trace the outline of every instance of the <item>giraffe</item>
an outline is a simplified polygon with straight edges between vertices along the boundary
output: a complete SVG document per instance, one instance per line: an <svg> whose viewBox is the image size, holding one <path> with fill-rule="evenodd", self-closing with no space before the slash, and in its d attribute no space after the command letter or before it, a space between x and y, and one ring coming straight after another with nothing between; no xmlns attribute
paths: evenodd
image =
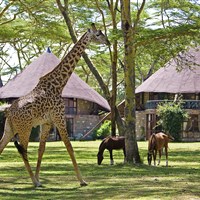
<svg viewBox="0 0 200 200"><path fill-rule="evenodd" d="M61 138L64 143L72 161L77 178L81 186L85 186L88 184L83 179L77 164L72 146L67 133L64 114L65 106L61 95L62 91L80 58L91 41L96 43L109 45L109 42L106 36L92 24L90 29L80 38L70 51L63 59L52 71L41 77L38 83L34 89L26 95L21 97L13 102L6 112L6 119L4 133L2 138L0 141L0 155L6 146L11 140L13 138L15 139L14 143L24 162L26 168L35 187L41 186L39 179L39 175L42 158L44 151L45 151L46 141L49 135L49 131L53 125L57 127ZM28 160L27 151L31 129L39 124L41 128L37 165L34 175ZM16 134L18 137L18 142L15 138Z"/></svg>

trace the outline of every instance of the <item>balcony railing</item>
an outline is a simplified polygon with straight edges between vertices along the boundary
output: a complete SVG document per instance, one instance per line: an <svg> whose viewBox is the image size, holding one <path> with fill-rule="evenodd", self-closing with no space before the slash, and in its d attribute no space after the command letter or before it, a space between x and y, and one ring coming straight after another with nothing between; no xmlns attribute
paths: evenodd
<svg viewBox="0 0 200 200"><path fill-rule="evenodd" d="M77 114L77 108L75 107L65 107L65 114L73 115Z"/></svg>
<svg viewBox="0 0 200 200"><path fill-rule="evenodd" d="M184 100L183 103L183 108L186 109L193 109L197 110L200 109L200 100ZM174 101L166 100L151 100L147 101L145 105L145 109L156 109L159 103L160 104L167 102L172 102Z"/></svg>

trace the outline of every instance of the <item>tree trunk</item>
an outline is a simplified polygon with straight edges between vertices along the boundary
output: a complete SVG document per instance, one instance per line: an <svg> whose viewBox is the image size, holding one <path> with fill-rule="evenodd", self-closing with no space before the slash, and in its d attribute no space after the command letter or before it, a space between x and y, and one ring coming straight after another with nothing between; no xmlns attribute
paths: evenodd
<svg viewBox="0 0 200 200"><path fill-rule="evenodd" d="M131 21L130 6L130 0L121 0L121 14L122 28L124 40L124 50L125 56L124 54L125 74L125 133L126 155L126 159L128 163L139 163L141 162L137 143L136 138L135 121L136 123L135 108L135 56L134 35Z"/></svg>
<svg viewBox="0 0 200 200"><path fill-rule="evenodd" d="M3 85L3 83L0 75L0 87L4 86Z"/></svg>
<svg viewBox="0 0 200 200"><path fill-rule="evenodd" d="M111 96L112 94L111 101L111 132L112 136L116 136L116 105L117 89L117 71L116 73L117 69L117 41L114 41L113 48L113 53L111 59L112 57L112 89Z"/></svg>
<svg viewBox="0 0 200 200"><path fill-rule="evenodd" d="M116 121L117 126L118 130L120 136L125 136L125 133L124 122L121 116L120 115L118 108L115 106Z"/></svg>
<svg viewBox="0 0 200 200"><path fill-rule="evenodd" d="M117 89L117 66L118 52L117 45L118 43L116 39L113 42L113 52L109 47L110 52L111 64L112 85L111 98L111 103L110 101L111 109L111 134L112 136L116 136L116 107ZM107 1L108 7L110 11L111 15L112 22L113 28L113 32L118 29L117 28L116 13L116 8L118 4L118 0L115 1L115 4L113 0L110 1ZM105 25L105 20L104 23ZM102 13L103 15L103 12Z"/></svg>

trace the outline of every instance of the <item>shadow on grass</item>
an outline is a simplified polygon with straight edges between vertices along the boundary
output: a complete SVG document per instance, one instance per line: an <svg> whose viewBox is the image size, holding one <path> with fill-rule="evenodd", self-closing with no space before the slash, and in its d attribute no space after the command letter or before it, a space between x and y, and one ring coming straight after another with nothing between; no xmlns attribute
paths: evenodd
<svg viewBox="0 0 200 200"><path fill-rule="evenodd" d="M40 180L44 187L35 189L32 185L32 183L20 157L17 152L13 147L9 147L7 152L0 156L1 161L0 166L0 199L8 200L25 199L71 199L75 200L82 199L135 199L144 198L153 199L157 198L164 199L173 199L182 196L187 196L194 198L200 196L199 190L200 170L199 156L200 152L196 150L192 151L177 150L169 152L169 167L164 167L165 161L164 154L162 158L161 166L157 167L144 165L123 165L123 153L114 153L114 158L118 164L111 166L109 164L109 155L105 153L105 158L102 165L98 166L96 163L96 155L99 148L77 147L74 148L76 157L84 179L90 184L86 187L80 187L75 175L72 163L64 146L55 146L48 146L45 152L41 168ZM34 171L37 159L37 148L35 144L29 148L29 157ZM140 152L146 160L146 149Z"/></svg>

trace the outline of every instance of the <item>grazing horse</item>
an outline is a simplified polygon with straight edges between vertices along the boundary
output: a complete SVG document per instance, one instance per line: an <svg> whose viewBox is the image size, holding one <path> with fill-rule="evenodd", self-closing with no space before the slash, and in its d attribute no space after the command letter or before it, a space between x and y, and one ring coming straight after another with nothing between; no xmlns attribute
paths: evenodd
<svg viewBox="0 0 200 200"><path fill-rule="evenodd" d="M148 164L151 165L152 157L153 155L154 165L156 165L156 161L157 151L159 151L159 157L158 166L160 163L162 151L163 148L165 148L166 160L166 166L168 166L168 142L173 140L175 139L171 136L165 134L161 132L160 132L156 134L152 134L149 139L148 148L148 154L147 156Z"/></svg>
<svg viewBox="0 0 200 200"><path fill-rule="evenodd" d="M98 166L99 165L101 165L103 158L103 154L105 149L107 149L109 151L110 155L110 164L113 165L114 163L112 151L114 149L123 149L124 157L124 158L126 157L125 146L125 138L123 137L112 137L108 136L110 137L106 137L101 143L99 147L99 151L97 155Z"/></svg>

